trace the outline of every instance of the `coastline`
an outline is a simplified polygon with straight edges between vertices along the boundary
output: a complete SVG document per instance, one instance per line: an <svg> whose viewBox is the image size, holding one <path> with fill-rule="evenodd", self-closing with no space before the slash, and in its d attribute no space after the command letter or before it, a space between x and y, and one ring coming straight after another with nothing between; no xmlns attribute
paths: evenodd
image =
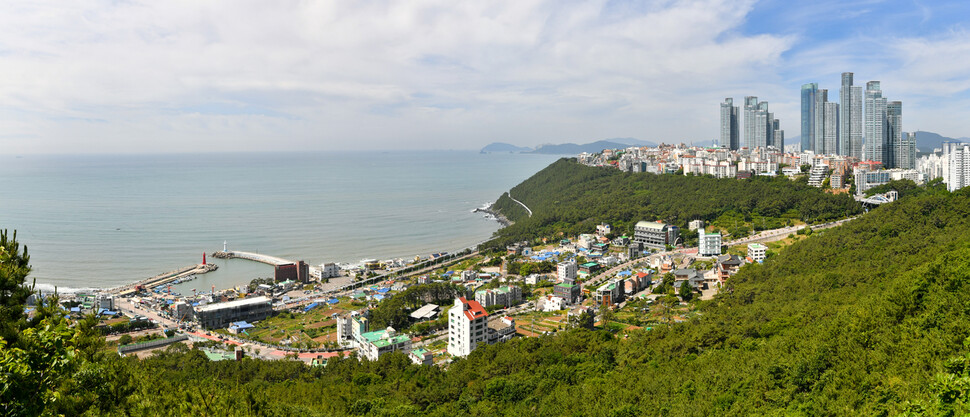
<svg viewBox="0 0 970 417"><path fill-rule="evenodd" d="M505 216L498 211L495 207L494 203L490 203L480 208L477 208L472 211L475 213L485 213L487 218L490 220L493 220L499 223L503 228L509 226L513 223Z"/></svg>
<svg viewBox="0 0 970 417"><path fill-rule="evenodd" d="M510 224L495 211L470 213L554 161L551 157L539 155L481 155L476 152L448 152L443 164L441 152L338 153L258 155L262 170L249 169L257 160L256 155L162 156L139 157L135 165L127 158L104 156L77 158L27 158L0 171L18 169L37 171L41 180L19 182L12 192L20 190L26 195L43 190L37 199L0 201L0 210L31 245L33 273L39 288L47 292L79 292L119 287L199 262L195 255L222 249L224 240L239 249L318 265L322 263L355 264L366 258L403 259L466 248L492 237L496 230ZM242 283L242 277L271 277L272 267L218 260L219 270L199 277L198 288ZM220 177L219 186L199 186L197 178ZM185 196L174 201L158 194L163 190ZM97 219L83 222L52 223L49 219ZM61 204L46 204L53 195ZM75 177L86 181L72 183L66 179ZM106 207L104 201L117 202Z"/></svg>

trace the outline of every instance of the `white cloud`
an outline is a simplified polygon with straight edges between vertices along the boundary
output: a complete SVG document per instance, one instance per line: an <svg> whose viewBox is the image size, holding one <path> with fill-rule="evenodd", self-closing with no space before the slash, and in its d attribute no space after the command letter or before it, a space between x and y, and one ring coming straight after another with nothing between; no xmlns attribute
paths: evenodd
<svg viewBox="0 0 970 417"><path fill-rule="evenodd" d="M769 34L745 35L739 31L754 1L705 0L655 1L634 7L606 2L520 0L505 3L432 0L401 2L239 2L114 2L92 1L9 4L0 16L0 129L0 152L143 152L241 149L334 149L419 146L473 149L495 139L524 144L621 136L668 141L711 139L716 131L717 104L724 96L788 94L776 73L796 37ZM790 130L798 123L784 120Z"/></svg>

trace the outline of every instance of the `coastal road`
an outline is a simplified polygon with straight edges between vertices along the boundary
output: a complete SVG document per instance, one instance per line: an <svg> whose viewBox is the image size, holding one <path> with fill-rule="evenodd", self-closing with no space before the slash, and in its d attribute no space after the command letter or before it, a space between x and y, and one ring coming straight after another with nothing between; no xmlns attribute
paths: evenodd
<svg viewBox="0 0 970 417"><path fill-rule="evenodd" d="M532 212L530 208L525 205L525 204L511 196L511 189L508 193L509 198L520 205L528 211L529 217L532 217L533 212Z"/></svg>

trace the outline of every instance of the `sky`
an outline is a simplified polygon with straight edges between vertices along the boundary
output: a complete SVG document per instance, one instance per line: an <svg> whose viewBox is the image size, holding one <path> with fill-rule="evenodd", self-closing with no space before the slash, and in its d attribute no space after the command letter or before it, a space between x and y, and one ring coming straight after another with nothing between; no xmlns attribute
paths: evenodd
<svg viewBox="0 0 970 417"><path fill-rule="evenodd" d="M841 72L854 72L857 85L880 79L885 97L903 102L903 129L932 131L951 137L970 136L970 5L967 1L787 0L580 1L562 0L462 1L451 0L195 1L36 1L0 4L0 154L155 153L328 150L477 149L493 141L525 146L629 137L656 142L679 143L709 141L718 135L719 104L726 96L740 102L750 94L768 102L789 139L799 135L799 86L812 81L829 90L830 101L837 101Z"/></svg>

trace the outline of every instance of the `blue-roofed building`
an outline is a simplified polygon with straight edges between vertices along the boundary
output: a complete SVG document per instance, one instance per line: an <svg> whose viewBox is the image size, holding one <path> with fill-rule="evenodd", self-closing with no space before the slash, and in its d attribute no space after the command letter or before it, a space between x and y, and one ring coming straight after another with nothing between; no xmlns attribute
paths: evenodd
<svg viewBox="0 0 970 417"><path fill-rule="evenodd" d="M339 303L339 300L336 298L334 298L327 301L328 304L335 304Z"/></svg>
<svg viewBox="0 0 970 417"><path fill-rule="evenodd" d="M306 312L307 312L312 309L317 307L320 304L316 302L315 302L306 306L303 311Z"/></svg>
<svg viewBox="0 0 970 417"><path fill-rule="evenodd" d="M234 334L238 334L246 331L246 330L254 328L255 326L244 321L235 322L231 323L227 329L230 333Z"/></svg>

